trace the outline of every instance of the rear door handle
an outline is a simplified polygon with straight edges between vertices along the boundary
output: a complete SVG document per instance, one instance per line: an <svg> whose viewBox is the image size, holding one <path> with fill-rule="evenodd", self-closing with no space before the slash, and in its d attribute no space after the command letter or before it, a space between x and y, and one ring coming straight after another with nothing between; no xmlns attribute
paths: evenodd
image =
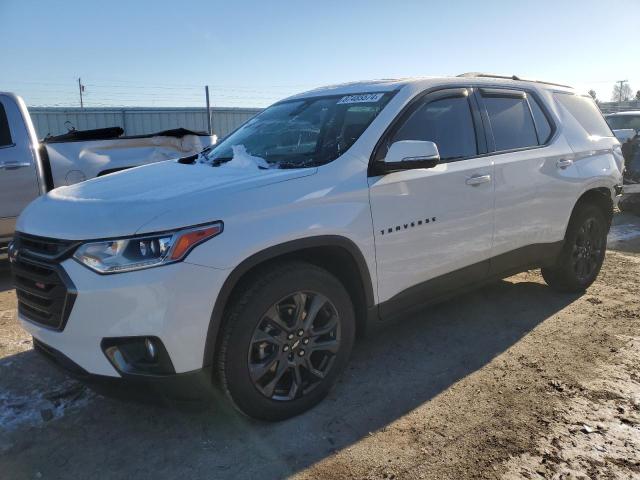
<svg viewBox="0 0 640 480"><path fill-rule="evenodd" d="M491 180L491 175L487 174L488 175L481 175L473 176L469 178L468 179L467 177L466 184L472 186L476 186L481 184L490 182Z"/></svg>
<svg viewBox="0 0 640 480"><path fill-rule="evenodd" d="M564 169L572 165L573 164L573 160L567 159L561 159L556 162L556 166L561 169Z"/></svg>
<svg viewBox="0 0 640 480"><path fill-rule="evenodd" d="M31 162L23 162L10 161L6 162L0 163L0 169L13 170L17 169L31 166Z"/></svg>

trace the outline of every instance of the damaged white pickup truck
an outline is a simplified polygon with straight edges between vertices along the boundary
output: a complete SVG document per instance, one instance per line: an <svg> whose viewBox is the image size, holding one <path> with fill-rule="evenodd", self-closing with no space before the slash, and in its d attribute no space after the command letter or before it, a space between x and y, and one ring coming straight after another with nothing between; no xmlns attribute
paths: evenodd
<svg viewBox="0 0 640 480"><path fill-rule="evenodd" d="M73 130L63 135L49 137L39 142L24 101L14 94L0 92L0 259L6 252L6 248L13 235L16 218L29 202L56 187L68 185L128 168L198 153L204 148L215 143L215 136L195 133L184 129L171 130L154 134L129 137L123 137L123 129L118 127L81 131Z"/></svg>

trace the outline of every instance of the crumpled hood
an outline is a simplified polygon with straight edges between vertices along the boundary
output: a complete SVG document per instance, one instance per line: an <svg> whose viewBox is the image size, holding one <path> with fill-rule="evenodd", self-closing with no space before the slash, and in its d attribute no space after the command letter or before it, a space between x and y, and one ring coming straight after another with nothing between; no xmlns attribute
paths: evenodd
<svg viewBox="0 0 640 480"><path fill-rule="evenodd" d="M250 189L257 188L314 174L317 169L273 169L267 170L214 167L204 164L181 164L174 161L168 161L136 168L65 187L60 187L37 199L28 206L19 217L16 229L21 232L53 238L72 240L82 240L113 237L145 232L144 225L169 212L189 210L190 224L209 222L221 218L223 214L216 206L221 200ZM180 215L171 215L177 218L169 228L177 228L188 226L180 223Z"/></svg>

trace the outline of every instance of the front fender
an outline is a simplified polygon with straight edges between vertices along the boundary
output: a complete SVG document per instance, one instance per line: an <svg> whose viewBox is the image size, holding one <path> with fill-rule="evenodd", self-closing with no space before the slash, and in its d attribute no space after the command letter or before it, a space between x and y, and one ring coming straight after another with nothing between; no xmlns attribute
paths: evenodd
<svg viewBox="0 0 640 480"><path fill-rule="evenodd" d="M348 252L357 266L364 293L367 310L371 310L376 301L370 272L365 258L357 245L347 238L336 235L323 235L298 239L272 246L254 254L244 260L230 272L218 293L212 313L207 332L203 361L204 368L211 365L215 357L215 351L227 304L233 291L245 274L254 268L271 260L301 251L318 247L338 247Z"/></svg>

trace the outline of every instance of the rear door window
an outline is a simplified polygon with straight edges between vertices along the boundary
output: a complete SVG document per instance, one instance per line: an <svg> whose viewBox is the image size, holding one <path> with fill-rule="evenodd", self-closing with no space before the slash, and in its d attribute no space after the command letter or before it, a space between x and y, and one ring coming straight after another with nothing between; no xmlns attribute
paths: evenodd
<svg viewBox="0 0 640 480"><path fill-rule="evenodd" d="M13 144L11 134L10 132L8 119L3 105L0 102L0 147L8 146Z"/></svg>
<svg viewBox="0 0 640 480"><path fill-rule="evenodd" d="M589 135L603 137L612 137L613 133L606 122L596 104L590 96L575 95L568 93L555 93L554 96L562 106L564 106Z"/></svg>
<svg viewBox="0 0 640 480"><path fill-rule="evenodd" d="M522 95L508 95L502 96L498 93L483 94L483 100L492 129L496 151L510 150L538 146L538 140L531 111L526 97L522 91Z"/></svg>

